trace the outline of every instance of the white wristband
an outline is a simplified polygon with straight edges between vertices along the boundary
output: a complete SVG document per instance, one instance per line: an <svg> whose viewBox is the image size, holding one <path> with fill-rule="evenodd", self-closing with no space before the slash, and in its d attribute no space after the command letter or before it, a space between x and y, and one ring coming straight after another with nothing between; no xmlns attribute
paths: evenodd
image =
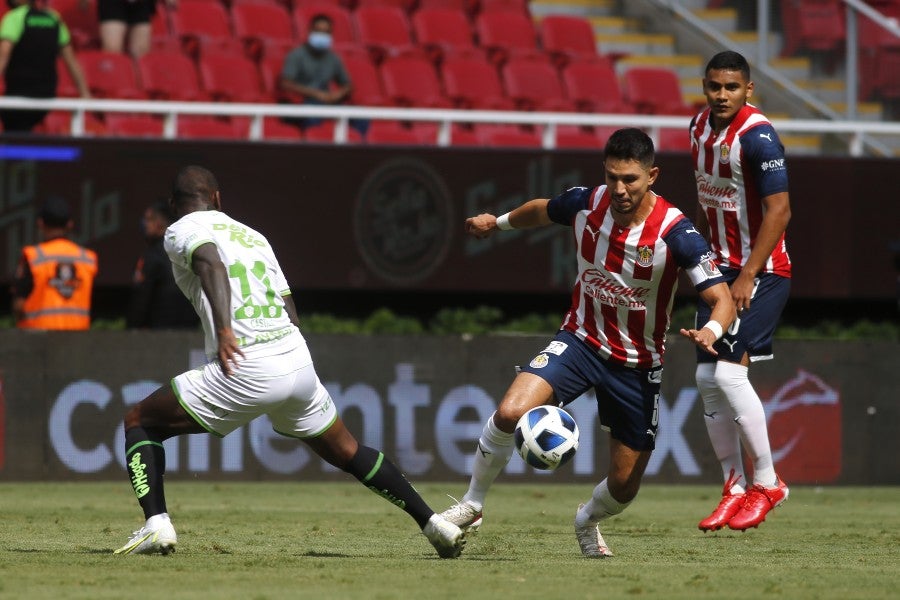
<svg viewBox="0 0 900 600"><path fill-rule="evenodd" d="M714 320L709 320L703 327L711 330L715 335L717 341L722 338L724 332L721 324Z"/></svg>
<svg viewBox="0 0 900 600"><path fill-rule="evenodd" d="M496 218L496 225L499 230L511 230L515 228L512 225L509 220L510 213L508 212Z"/></svg>

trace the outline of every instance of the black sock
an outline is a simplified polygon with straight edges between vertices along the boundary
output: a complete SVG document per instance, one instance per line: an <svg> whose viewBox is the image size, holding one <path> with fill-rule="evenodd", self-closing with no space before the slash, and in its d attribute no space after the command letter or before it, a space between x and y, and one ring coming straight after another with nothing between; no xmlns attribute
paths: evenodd
<svg viewBox="0 0 900 600"><path fill-rule="evenodd" d="M372 491L381 496L405 511L423 528L434 513L395 465L380 452L372 448L360 445L357 452L346 467L345 471L351 474Z"/></svg>
<svg viewBox="0 0 900 600"><path fill-rule="evenodd" d="M165 453L161 437L152 430L148 430L142 427L135 427L126 431L125 435L126 461L126 467L134 490L146 518L162 513L167 512L163 486L163 478L165 470Z"/></svg>

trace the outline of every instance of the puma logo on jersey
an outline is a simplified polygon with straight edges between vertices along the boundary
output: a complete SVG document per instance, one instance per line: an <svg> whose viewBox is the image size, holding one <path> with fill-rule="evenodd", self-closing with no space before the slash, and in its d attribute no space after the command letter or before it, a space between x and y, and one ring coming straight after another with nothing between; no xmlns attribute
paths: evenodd
<svg viewBox="0 0 900 600"><path fill-rule="evenodd" d="M770 142L772 141L770 133L760 133L759 136L766 139Z"/></svg>
<svg viewBox="0 0 900 600"><path fill-rule="evenodd" d="M685 233L693 233L699 235L699 233L695 228L692 228L684 230Z"/></svg>
<svg viewBox="0 0 900 600"><path fill-rule="evenodd" d="M738 340L730 341L723 337L722 342L726 345L727 345L732 353L734 352L734 346L736 345L737 341Z"/></svg>
<svg viewBox="0 0 900 600"><path fill-rule="evenodd" d="M585 224L585 229L591 236L593 241L596 242L600 232L600 230L593 230L589 224Z"/></svg>

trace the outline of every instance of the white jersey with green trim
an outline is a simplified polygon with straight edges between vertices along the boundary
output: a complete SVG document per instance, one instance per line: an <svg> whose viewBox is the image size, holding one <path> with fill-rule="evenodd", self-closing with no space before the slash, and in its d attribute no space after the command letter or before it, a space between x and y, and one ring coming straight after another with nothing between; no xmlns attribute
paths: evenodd
<svg viewBox="0 0 900 600"><path fill-rule="evenodd" d="M267 239L260 233L219 211L210 210L189 213L167 228L165 235L164 247L173 265L173 272L177 284L193 305L201 320L205 335L205 352L211 358L215 357L218 349L210 304L202 290L200 279L192 270L192 254L200 246L207 243L214 244L229 276L231 293L231 327L242 348L281 339L299 330L289 320L282 296L290 293L289 286Z"/></svg>

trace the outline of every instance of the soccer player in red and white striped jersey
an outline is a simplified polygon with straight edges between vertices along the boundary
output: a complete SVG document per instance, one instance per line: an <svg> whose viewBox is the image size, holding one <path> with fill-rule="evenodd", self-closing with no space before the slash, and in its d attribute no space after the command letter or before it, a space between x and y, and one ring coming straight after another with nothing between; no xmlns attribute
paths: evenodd
<svg viewBox="0 0 900 600"><path fill-rule="evenodd" d="M697 227L709 238L719 268L728 281L739 316L716 346L718 356L698 352L696 382L704 402L705 423L715 452L721 464L725 481L722 499L711 515L698 524L706 532L724 527L741 530L758 526L770 510L788 497L788 488L775 472L763 406L747 376L752 361L771 359L774 330L789 294L791 266L784 235L791 215L784 148L773 126L759 109L749 103L754 87L746 59L737 52L727 51L715 54L706 67L703 85L708 107L692 119L690 130L693 162L698 195ZM753 464L753 485L748 487L741 454L741 441ZM698 323L708 316L709 310L702 302L698 303Z"/></svg>
<svg viewBox="0 0 900 600"><path fill-rule="evenodd" d="M680 331L705 352L715 352L712 346L734 319L735 311L726 282L713 262L710 247L691 222L677 208L649 189L658 176L652 141L641 129L622 129L610 136L605 148L605 184L595 188L574 187L552 199L533 199L504 215L481 214L466 220L468 234L484 238L499 230L534 228L555 223L573 228L578 268L571 306L556 337L520 371L482 432L475 455L469 488L462 500L442 513L442 517L467 531L480 526L486 493L513 453L515 424L530 408L550 404L565 406L592 388L596 393L599 421L610 433L610 465L608 475L575 514L575 531L583 556L601 558L612 555L598 529L599 521L622 512L636 495L655 442L665 340L679 269L683 269L710 310L710 319L702 328Z"/></svg>

